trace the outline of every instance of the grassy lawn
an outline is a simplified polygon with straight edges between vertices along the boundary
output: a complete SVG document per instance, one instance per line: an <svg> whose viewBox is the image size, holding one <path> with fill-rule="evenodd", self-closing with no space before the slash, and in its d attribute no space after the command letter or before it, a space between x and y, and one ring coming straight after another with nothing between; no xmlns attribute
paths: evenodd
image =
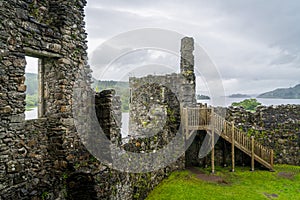
<svg viewBox="0 0 300 200"><path fill-rule="evenodd" d="M246 199L257 200L263 199L294 200L300 199L300 166L277 165L275 168L277 172L272 172L260 170L257 170L253 172L249 171L249 168L236 168L236 173L229 172L229 169L222 168L218 168L216 175L222 177L224 183L208 182L195 177L198 175L187 170L173 173L157 187L150 194L146 200L195 200L199 199L203 200L207 199L212 200L222 200L226 199L233 200L242 200ZM198 169L207 174L209 173L209 169Z"/></svg>

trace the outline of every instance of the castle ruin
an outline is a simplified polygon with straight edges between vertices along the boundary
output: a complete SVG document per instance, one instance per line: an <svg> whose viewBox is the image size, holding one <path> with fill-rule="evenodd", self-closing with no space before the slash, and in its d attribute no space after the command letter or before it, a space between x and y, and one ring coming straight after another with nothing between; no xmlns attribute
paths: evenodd
<svg viewBox="0 0 300 200"><path fill-rule="evenodd" d="M197 143L193 143L187 154L183 154L172 163L152 172L138 173L120 172L100 162L88 152L77 133L72 112L73 87L78 79L85 79L80 86L83 90L91 91L91 71L87 62L87 49L84 16L84 8L86 0L67 1L57 0L46 1L24 0L12 0L10 1L0 1L0 75L0 199L10 200L23 199L144 199L151 190L173 171L185 168L186 161L193 164L201 165L202 160L193 157L190 152L198 152ZM139 130L143 130L145 134L155 129L164 115L167 125L154 136L147 138L134 138L124 143L121 138L120 129L121 120L119 116L121 112L120 107L120 98L115 95L113 90L108 90L95 94L95 105L97 118L106 136L116 145L132 152L145 152L160 149L172 139L179 128L182 115L181 106L192 106L196 104L193 47L193 40L185 37L182 41L180 74L172 74L164 76L149 76L141 78L131 78L130 82L132 89L131 132L141 134ZM259 117L237 111L229 112L228 120L246 119L239 124L247 131L253 125L272 130L275 125L269 122L280 115L280 122L281 126L274 136L269 136L273 131L266 131L261 136L263 144L273 147L278 158L275 162L299 165L300 156L299 145L300 141L299 126L299 105L292 108L287 107L281 108L272 108L261 110ZM25 71L26 63L25 56L31 56L39 59L39 105L38 112L39 118L34 120L25 120ZM287 122L285 112L293 113L294 121ZM154 107L149 106L155 101L158 106ZM280 132L288 129L292 134ZM216 149L216 159L218 155L218 149ZM141 106L146 108L141 111ZM138 116L142 113L144 117Z"/></svg>

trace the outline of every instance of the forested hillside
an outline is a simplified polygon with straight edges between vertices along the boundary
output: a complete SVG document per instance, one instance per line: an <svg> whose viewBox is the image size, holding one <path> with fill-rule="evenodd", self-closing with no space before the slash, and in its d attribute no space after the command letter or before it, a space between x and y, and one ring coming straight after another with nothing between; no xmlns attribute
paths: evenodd
<svg viewBox="0 0 300 200"><path fill-rule="evenodd" d="M27 84L27 88L26 93L30 95L33 95L37 93L38 89L38 75L33 73L26 73L25 76L26 80L25 81L26 86Z"/></svg>
<svg viewBox="0 0 300 200"><path fill-rule="evenodd" d="M99 92L106 89L115 89L117 96L118 94L121 98L122 104L122 112L128 112L129 110L129 101L130 95L129 88L129 84L128 82L112 81L101 81L94 79L93 78L94 83L92 84L92 88L97 92Z"/></svg>
<svg viewBox="0 0 300 200"><path fill-rule="evenodd" d="M259 95L258 98L272 98L289 99L300 99L300 84L299 84L294 87L286 88L282 88L276 89L272 91L264 93Z"/></svg>
<svg viewBox="0 0 300 200"><path fill-rule="evenodd" d="M114 89L116 90L116 94L120 96L121 97L122 105L122 111L124 112L128 112L129 108L129 84L128 82L108 81L101 81L94 79L93 80L92 88L96 91L99 92L106 89ZM38 105L38 75L36 74L30 73L26 73L25 76L26 77L25 84L27 85L26 96L26 108L29 109Z"/></svg>

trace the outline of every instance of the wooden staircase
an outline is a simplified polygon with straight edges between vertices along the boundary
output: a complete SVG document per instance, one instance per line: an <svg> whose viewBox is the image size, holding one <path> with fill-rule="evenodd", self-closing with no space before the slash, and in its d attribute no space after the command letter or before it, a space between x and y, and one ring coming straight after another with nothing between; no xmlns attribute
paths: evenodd
<svg viewBox="0 0 300 200"><path fill-rule="evenodd" d="M255 160L264 166L273 171L274 170L273 161L273 150L266 147L261 144L255 140L254 136L249 136L244 132L235 127L234 123L229 122L219 115L214 112L213 108L209 108L205 106L199 106L193 107L186 107L181 109L181 113L183 124L183 129L187 140L195 130L205 130L211 134L212 138L212 142L214 145L214 134L217 134L233 145L232 146L232 171L234 171L234 147L239 149L251 157L251 169L254 170L254 160ZM212 150L212 165L214 170L214 147Z"/></svg>

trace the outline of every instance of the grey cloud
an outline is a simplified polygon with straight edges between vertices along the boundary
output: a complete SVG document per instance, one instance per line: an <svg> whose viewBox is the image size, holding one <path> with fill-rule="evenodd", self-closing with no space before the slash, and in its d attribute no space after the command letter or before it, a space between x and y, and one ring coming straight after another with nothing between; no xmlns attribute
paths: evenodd
<svg viewBox="0 0 300 200"><path fill-rule="evenodd" d="M101 59L98 61L97 57L93 59L94 65L94 74L100 78L99 75L103 79L119 79L118 77L122 77L121 79L128 79L129 76L133 76L137 77L144 76L148 74L156 74L156 75L160 74L173 73L178 72L179 68L179 57L170 53L159 50L152 50L147 49L143 50L132 51L127 54L122 55L107 66L101 65L102 60Z"/></svg>
<svg viewBox="0 0 300 200"><path fill-rule="evenodd" d="M105 0L89 0L88 6L86 10L87 28L91 42L98 38L107 39L117 34L139 28L150 27L164 28L177 31L186 35L193 36L197 42L206 49L212 61L207 62L196 56L200 61L199 71L204 70L202 66L209 66L215 63L219 69L226 90L240 92L265 91L270 88L289 86L293 84L299 83L300 67L300 28L299 24L300 18L300 2L296 0L282 1L276 0L268 1L254 0L250 1L216 0L212 1L196 0L185 1L173 0L142 1L138 0L125 1L121 0L111 1ZM122 65L116 65L112 67L115 71L125 66L136 65L140 62L147 60L145 55L136 54L137 58L130 56L122 60ZM102 57L92 56L91 63L92 67L105 62L105 54L110 54L115 50L109 49ZM148 72L153 74L156 70L148 66ZM163 64L163 60L156 60ZM206 77L212 80L214 77Z"/></svg>

